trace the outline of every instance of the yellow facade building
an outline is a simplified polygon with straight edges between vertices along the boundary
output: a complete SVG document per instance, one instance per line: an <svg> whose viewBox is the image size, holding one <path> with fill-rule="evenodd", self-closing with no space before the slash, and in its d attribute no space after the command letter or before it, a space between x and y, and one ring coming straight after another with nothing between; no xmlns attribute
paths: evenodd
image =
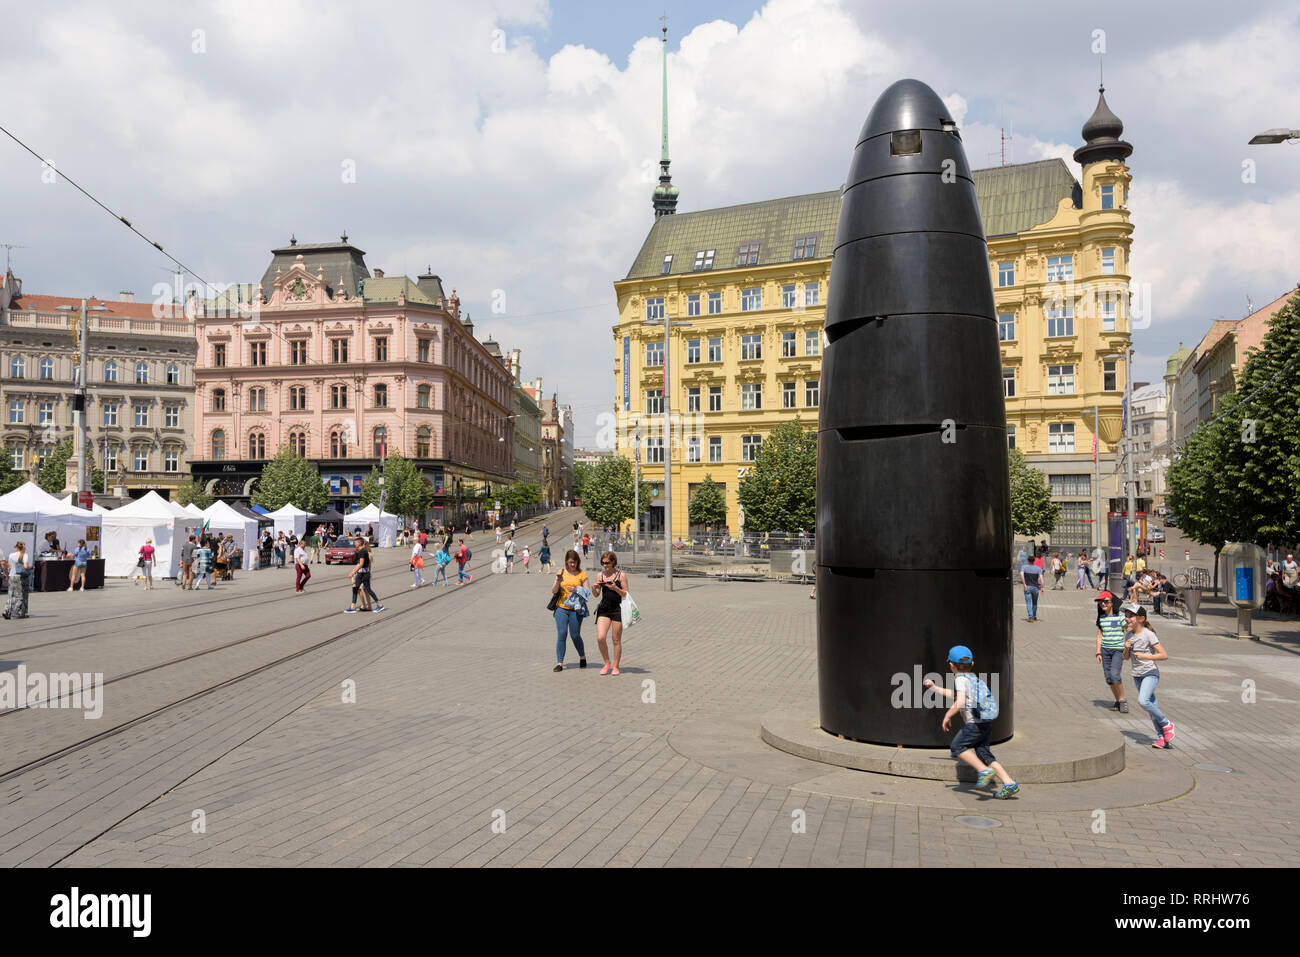
<svg viewBox="0 0 1300 957"><path fill-rule="evenodd" d="M840 204L839 190L688 213L656 209L656 219L625 279L615 282L620 320L615 328L618 453L632 458L639 442L643 475L655 492L643 527L652 532L663 528L663 442L672 441L672 526L676 537L689 537L688 502L694 487L708 475L725 489L730 533L743 529L737 486L771 428L796 417L815 430L818 414L825 300ZM1074 153L1082 168L1081 184L1059 158L973 172L988 244L1002 355L1009 445L1022 450L1032 464L1046 472L1063 513L1052 542L1063 546L1094 543L1094 521L1122 491L1115 474L1131 326L1128 262L1132 225L1127 205L1131 146L1118 139L1123 129L1102 98L1083 130L1084 146ZM670 362L672 436L662 433L664 358ZM671 339L665 352L662 319L671 318ZM1099 431L1094 467L1093 436Z"/></svg>

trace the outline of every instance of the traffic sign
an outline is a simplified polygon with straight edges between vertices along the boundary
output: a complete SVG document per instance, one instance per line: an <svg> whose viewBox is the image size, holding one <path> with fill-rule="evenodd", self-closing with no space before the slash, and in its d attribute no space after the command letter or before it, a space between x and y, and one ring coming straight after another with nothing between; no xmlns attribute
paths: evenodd
<svg viewBox="0 0 1300 957"><path fill-rule="evenodd" d="M89 510L93 507L94 499L93 492L87 490L79 492L79 504L81 508Z"/></svg>
<svg viewBox="0 0 1300 957"><path fill-rule="evenodd" d="M1162 548L1160 549L1159 550L1159 556L1161 560L1165 560L1165 556L1164 549Z"/></svg>
<svg viewBox="0 0 1300 957"><path fill-rule="evenodd" d="M1189 550L1185 550L1185 561L1190 561L1190 550L1188 549Z"/></svg>

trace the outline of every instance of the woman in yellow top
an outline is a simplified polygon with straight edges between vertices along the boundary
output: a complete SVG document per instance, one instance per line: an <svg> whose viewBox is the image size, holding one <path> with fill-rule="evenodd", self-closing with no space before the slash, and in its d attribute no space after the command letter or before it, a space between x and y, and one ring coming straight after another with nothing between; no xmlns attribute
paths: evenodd
<svg viewBox="0 0 1300 957"><path fill-rule="evenodd" d="M566 636L571 636L575 647L580 657L579 668L586 668L585 649L580 633L581 619L577 610L564 607L575 589L586 584L588 580L587 573L581 570L580 555L573 549L566 552L564 570L557 573L551 594L559 594L559 600L554 611L557 634L556 654L557 662L553 672L561 672L567 645Z"/></svg>

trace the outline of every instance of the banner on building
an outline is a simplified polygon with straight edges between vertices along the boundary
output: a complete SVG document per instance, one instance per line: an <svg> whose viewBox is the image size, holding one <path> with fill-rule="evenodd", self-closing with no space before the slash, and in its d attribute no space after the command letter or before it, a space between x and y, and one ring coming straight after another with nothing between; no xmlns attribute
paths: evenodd
<svg viewBox="0 0 1300 957"><path fill-rule="evenodd" d="M624 412L630 411L630 337L626 335L623 339L623 370Z"/></svg>

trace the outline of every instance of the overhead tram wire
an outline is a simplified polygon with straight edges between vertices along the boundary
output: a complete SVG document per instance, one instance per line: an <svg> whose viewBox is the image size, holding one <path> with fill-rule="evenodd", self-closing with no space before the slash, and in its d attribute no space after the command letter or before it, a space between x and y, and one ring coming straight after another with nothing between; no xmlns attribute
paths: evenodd
<svg viewBox="0 0 1300 957"><path fill-rule="evenodd" d="M179 268L192 275L210 289L215 289L214 285L195 270L165 250L162 244L151 239L138 229L124 216L117 213L82 186L78 182L44 158L16 135L5 127L0 126L2 132L44 165L56 170L56 174L66 180L89 200L165 256ZM328 368L331 364L309 358L303 365ZM277 327L271 325L270 332L286 343L290 342ZM184 309L184 303L175 303L172 307ZM353 411L340 409L331 411Z"/></svg>

